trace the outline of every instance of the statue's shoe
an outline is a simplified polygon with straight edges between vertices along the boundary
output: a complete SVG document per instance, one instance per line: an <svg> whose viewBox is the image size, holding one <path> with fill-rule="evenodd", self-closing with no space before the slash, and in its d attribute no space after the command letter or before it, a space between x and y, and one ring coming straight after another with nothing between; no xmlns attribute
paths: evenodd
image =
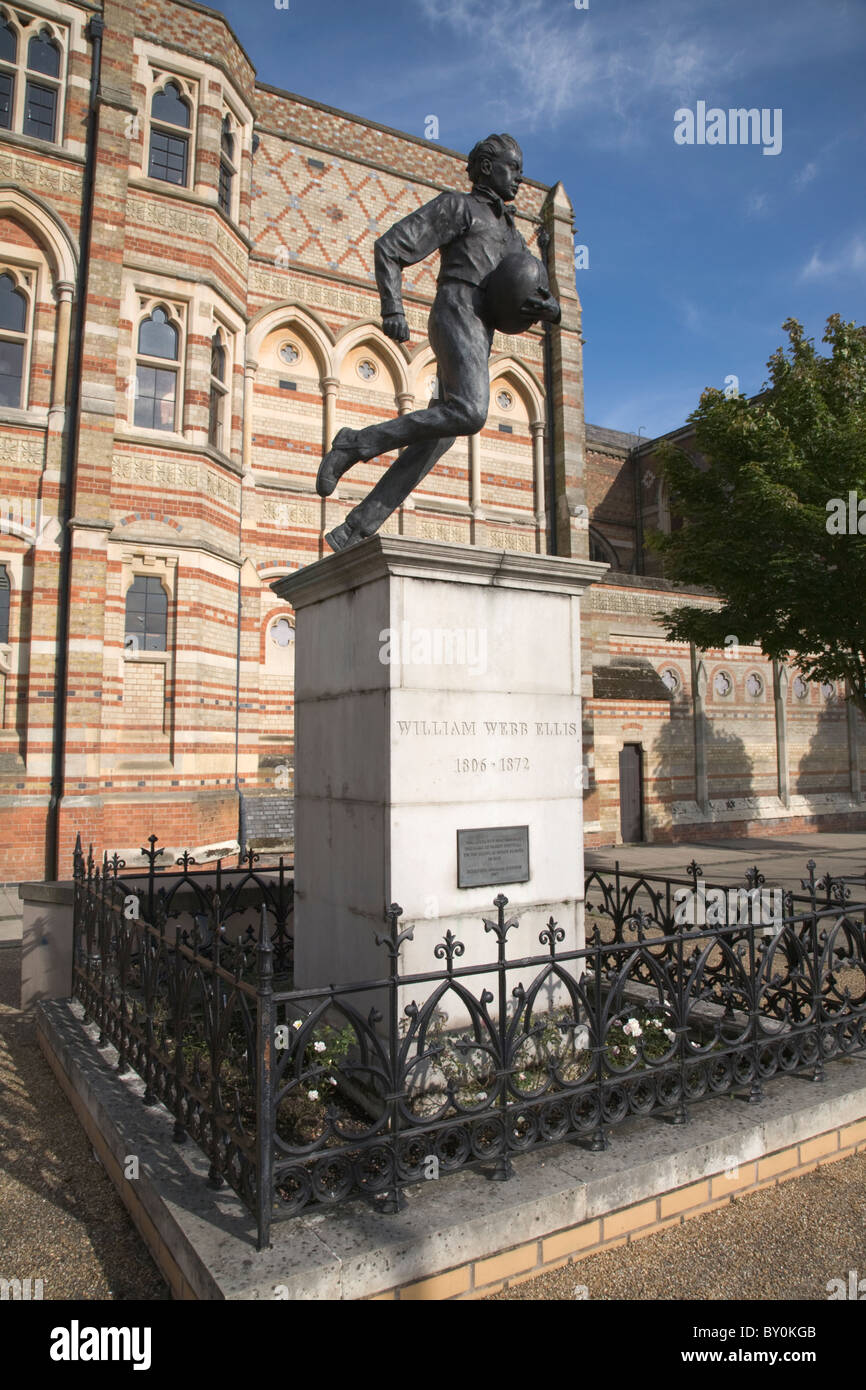
<svg viewBox="0 0 866 1390"><path fill-rule="evenodd" d="M330 450L322 460L317 474L316 489L320 496L327 497L333 493L339 480L348 469L361 459L356 444L356 431L343 427L335 436Z"/></svg>
<svg viewBox="0 0 866 1390"><path fill-rule="evenodd" d="M325 534L325 540L334 552L338 552L346 549L361 542L365 537L358 531L344 522Z"/></svg>

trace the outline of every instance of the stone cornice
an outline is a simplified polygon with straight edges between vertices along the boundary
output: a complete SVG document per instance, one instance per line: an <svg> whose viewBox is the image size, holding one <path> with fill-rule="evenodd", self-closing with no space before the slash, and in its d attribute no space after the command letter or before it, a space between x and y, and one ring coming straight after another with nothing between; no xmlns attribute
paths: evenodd
<svg viewBox="0 0 866 1390"><path fill-rule="evenodd" d="M275 593L298 609L351 589L392 576L577 595L602 578L609 566L591 561L505 551L388 536L376 535L345 551L329 556L271 584Z"/></svg>

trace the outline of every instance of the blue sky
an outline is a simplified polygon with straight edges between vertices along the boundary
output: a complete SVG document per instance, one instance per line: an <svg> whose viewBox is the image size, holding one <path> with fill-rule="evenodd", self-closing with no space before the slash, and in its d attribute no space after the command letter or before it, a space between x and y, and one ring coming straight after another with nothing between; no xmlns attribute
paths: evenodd
<svg viewBox="0 0 866 1390"><path fill-rule="evenodd" d="M749 395L766 381L766 359L784 339L780 324L794 315L819 342L829 313L866 322L866 0L588 0L587 10L565 0L289 0L289 10L277 10L272 0L223 0L212 7L225 13L265 82L423 137L427 115L438 116L440 144L463 151L492 130L508 130L522 143L526 174L549 184L561 178L575 206L577 241L589 247L589 268L576 273L584 314L586 416L593 423L654 436L681 425L706 385L722 387L731 373ZM708 108L782 108L782 151L766 156L760 145L676 145L674 111L704 101Z"/></svg>

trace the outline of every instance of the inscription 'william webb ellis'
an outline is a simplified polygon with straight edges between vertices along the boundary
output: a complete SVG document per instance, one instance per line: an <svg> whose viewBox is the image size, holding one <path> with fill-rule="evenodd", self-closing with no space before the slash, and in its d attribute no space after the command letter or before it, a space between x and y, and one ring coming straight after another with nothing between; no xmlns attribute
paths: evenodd
<svg viewBox="0 0 866 1390"><path fill-rule="evenodd" d="M578 732L578 721L483 721L427 720L413 721L397 720L397 729L402 736L443 737L476 737L480 734L505 737L526 737L532 734L538 737L576 737Z"/></svg>

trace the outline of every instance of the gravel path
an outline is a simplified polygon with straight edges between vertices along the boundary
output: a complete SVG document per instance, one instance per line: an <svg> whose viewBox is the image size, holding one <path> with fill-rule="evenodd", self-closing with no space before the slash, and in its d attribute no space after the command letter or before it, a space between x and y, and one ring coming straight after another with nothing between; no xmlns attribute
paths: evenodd
<svg viewBox="0 0 866 1390"><path fill-rule="evenodd" d="M169 1298L168 1290L39 1050L33 1024L23 1019L18 1009L21 953L19 948L0 948L0 1278L43 1279L43 1299L154 1300Z"/></svg>
<svg viewBox="0 0 866 1390"><path fill-rule="evenodd" d="M487 1301L518 1299L551 1300L586 1298L593 1300L828 1300L827 1282L840 1277L848 1285L849 1271L857 1270L859 1279L866 1279L866 1153L859 1153L776 1187L736 1199L731 1205L628 1245L575 1262L491 1296Z"/></svg>

